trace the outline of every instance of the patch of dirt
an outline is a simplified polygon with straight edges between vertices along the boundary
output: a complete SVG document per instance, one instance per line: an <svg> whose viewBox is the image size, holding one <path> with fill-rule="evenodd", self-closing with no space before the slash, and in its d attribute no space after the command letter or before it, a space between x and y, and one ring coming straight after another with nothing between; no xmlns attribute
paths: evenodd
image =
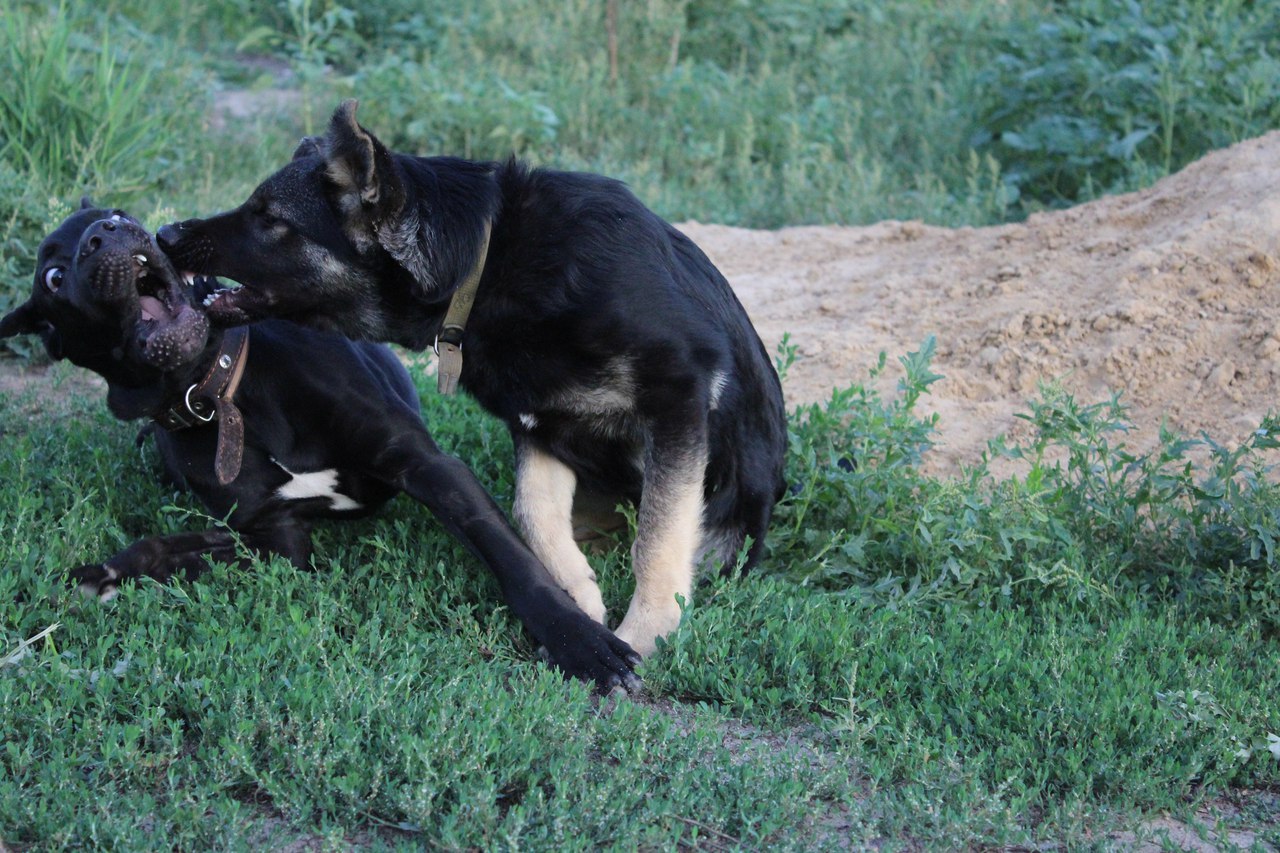
<svg viewBox="0 0 1280 853"><path fill-rule="evenodd" d="M253 54L243 54L236 57L240 67L258 73L258 83L250 88L232 88L215 91L213 98L213 108L210 115L210 127L221 130L231 123L264 115L290 114L298 109L304 96L297 86L296 76L288 62L276 57Z"/></svg>
<svg viewBox="0 0 1280 853"><path fill-rule="evenodd" d="M978 461L988 439L1013 430L1040 380L1057 378L1084 403L1106 399L1111 390L1121 391L1137 429L1126 438L1130 448L1153 447L1163 418L1184 434L1204 430L1224 444L1244 438L1280 403L1280 175L1280 131L1211 154L1146 190L1030 217L1025 223L979 228L948 229L892 220L865 227L798 227L765 232L691 222L680 225L727 275L771 352L786 332L800 348L784 389L789 405L824 400L832 388L863 381L881 350L893 359L915 349L928 334L937 335L938 349L933 369L947 377L933 386L925 408L940 413L940 443L930 464L941 473Z"/></svg>

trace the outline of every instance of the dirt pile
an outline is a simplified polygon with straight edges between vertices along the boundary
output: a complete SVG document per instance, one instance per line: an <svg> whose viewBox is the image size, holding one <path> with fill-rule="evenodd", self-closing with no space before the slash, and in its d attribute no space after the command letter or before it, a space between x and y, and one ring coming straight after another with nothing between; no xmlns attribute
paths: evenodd
<svg viewBox="0 0 1280 853"><path fill-rule="evenodd" d="M1219 441L1239 440L1280 400L1280 131L1209 155L1146 190L1032 217L1025 223L983 228L946 229L893 220L866 227L798 227L768 232L694 223L680 225L726 273L771 351L786 331L800 348L785 389L790 404L823 400L832 387L862 380L882 349L892 358L914 349L929 333L938 336L935 370L947 378L934 385L928 405L942 417L936 471L978 459L988 437L1013 429L1040 379L1057 378L1083 402L1105 399L1110 389L1123 391L1137 429L1127 444L1142 449L1154 443L1162 417L1182 432L1205 430Z"/></svg>

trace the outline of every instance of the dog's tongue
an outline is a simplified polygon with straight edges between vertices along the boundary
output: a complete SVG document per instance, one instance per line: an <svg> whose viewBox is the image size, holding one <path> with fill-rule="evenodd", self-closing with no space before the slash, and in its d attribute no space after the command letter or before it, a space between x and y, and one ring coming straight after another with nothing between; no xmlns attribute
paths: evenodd
<svg viewBox="0 0 1280 853"><path fill-rule="evenodd" d="M142 296L138 298L143 320L167 320L172 319L172 315L162 301L152 296Z"/></svg>

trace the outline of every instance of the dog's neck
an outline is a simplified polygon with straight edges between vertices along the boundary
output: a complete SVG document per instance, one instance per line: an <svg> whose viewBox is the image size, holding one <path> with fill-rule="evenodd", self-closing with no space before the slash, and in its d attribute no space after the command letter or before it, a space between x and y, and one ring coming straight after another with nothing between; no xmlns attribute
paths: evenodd
<svg viewBox="0 0 1280 853"><path fill-rule="evenodd" d="M210 333L205 346L195 358L170 370L159 372L153 381L142 384L124 384L114 381L108 376L104 376L108 382L108 406L113 415L120 420L133 420L156 417L174 405L181 405L185 394L190 387L206 375L221 351L224 341L225 329L213 329Z"/></svg>

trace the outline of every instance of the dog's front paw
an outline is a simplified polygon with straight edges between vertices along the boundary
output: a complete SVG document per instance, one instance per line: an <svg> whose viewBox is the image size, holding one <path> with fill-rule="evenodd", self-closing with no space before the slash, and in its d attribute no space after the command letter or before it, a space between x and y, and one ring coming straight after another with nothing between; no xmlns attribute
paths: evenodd
<svg viewBox="0 0 1280 853"><path fill-rule="evenodd" d="M642 661L641 657L626 643L602 625L580 612L567 613L548 627L537 639L542 641L546 658L567 676L593 682L600 693L607 695L620 689L632 694L639 693L644 685L635 669Z"/></svg>
<svg viewBox="0 0 1280 853"><path fill-rule="evenodd" d="M103 602L110 601L118 595L121 576L119 571L105 564L88 564L69 571L68 581L86 598L95 598Z"/></svg>

